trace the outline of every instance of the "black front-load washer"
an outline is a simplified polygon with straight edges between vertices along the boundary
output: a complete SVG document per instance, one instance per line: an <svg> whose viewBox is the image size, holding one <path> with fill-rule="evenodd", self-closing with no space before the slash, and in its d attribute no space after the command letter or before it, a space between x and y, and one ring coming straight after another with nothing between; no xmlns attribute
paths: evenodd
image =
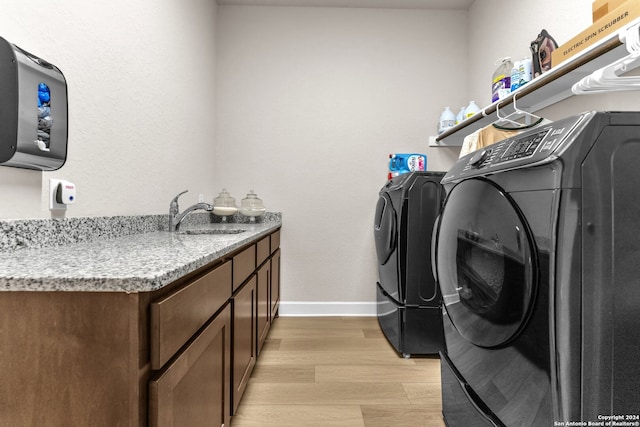
<svg viewBox="0 0 640 427"><path fill-rule="evenodd" d="M606 421L640 423L640 261L640 172L640 112L590 112L542 126L499 142L461 158L441 181L446 194L435 234L435 271L443 297L446 350L441 352L443 414L448 427L488 426L531 427L561 425L606 425Z"/></svg>
<svg viewBox="0 0 640 427"><path fill-rule="evenodd" d="M443 341L441 297L433 276L431 265L431 240L434 224L443 201L443 192L440 182L444 172L412 172L394 177L380 190L374 219L374 234L378 263L379 280L377 284L377 313L380 326L389 341L403 356L435 354L442 349Z"/></svg>

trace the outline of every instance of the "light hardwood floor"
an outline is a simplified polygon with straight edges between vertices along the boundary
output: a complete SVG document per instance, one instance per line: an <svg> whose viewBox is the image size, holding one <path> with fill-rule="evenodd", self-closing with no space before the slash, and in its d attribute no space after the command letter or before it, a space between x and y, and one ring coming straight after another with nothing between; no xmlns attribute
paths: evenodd
<svg viewBox="0 0 640 427"><path fill-rule="evenodd" d="M439 358L433 357L404 359L395 352L382 333L375 317L334 317L304 318L282 317L275 320L254 370L236 415L232 418L231 427L260 426L424 426L444 427L441 412L440 371Z"/></svg>

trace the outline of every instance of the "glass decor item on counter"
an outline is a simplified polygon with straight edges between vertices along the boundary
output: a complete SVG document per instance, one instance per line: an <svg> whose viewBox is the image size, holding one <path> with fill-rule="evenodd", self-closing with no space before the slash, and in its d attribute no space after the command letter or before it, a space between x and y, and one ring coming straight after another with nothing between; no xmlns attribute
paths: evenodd
<svg viewBox="0 0 640 427"><path fill-rule="evenodd" d="M217 197L213 201L213 213L218 216L222 217L222 222L227 222L227 216L234 215L238 210L235 200L227 191L226 189L223 189Z"/></svg>
<svg viewBox="0 0 640 427"><path fill-rule="evenodd" d="M262 201L252 189L245 198L241 200L240 213L245 216L249 217L251 222L255 222L256 218L264 215L266 210L264 205Z"/></svg>

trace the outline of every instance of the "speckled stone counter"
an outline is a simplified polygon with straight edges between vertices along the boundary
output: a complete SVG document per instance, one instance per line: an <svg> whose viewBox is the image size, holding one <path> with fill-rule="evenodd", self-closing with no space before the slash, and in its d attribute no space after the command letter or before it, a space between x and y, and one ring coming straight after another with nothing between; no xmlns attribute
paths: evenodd
<svg viewBox="0 0 640 427"><path fill-rule="evenodd" d="M163 215L146 217L138 226L128 227L126 217L118 218L117 224L122 224L123 232L114 234L112 224L100 228L92 221L77 235L86 236L69 243L61 243L56 233L45 243L27 244L34 241L30 233L33 228L20 222L0 221L5 243L5 250L0 252L0 291L61 291L124 292L131 293L157 290L187 274L231 252L276 230L282 223L280 214L268 214L258 223L191 223L183 225L179 233L161 231L168 217ZM245 230L235 234L188 234L206 229L222 231ZM36 230L57 228L44 222L35 226ZM7 241L23 241L22 245L15 245L13 249L7 250ZM68 232L62 229L58 234Z"/></svg>

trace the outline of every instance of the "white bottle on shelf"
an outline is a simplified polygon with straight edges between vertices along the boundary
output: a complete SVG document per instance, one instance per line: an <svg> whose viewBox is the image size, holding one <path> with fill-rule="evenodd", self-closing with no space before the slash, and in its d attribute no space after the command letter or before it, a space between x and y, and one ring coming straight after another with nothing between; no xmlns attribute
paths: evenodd
<svg viewBox="0 0 640 427"><path fill-rule="evenodd" d="M521 60L519 64L520 68L519 69L519 85L522 86L527 83L531 81L533 77L532 62L532 57L526 57Z"/></svg>
<svg viewBox="0 0 640 427"><path fill-rule="evenodd" d="M441 114L438 127L438 134L440 134L453 127L454 127L456 118L454 113L450 109L450 107L445 107L445 110Z"/></svg>
<svg viewBox="0 0 640 427"><path fill-rule="evenodd" d="M456 116L455 123L456 125L462 122L466 119L466 110L464 106L460 108L460 110Z"/></svg>
<svg viewBox="0 0 640 427"><path fill-rule="evenodd" d="M521 62L519 61L515 61L513 67L511 71L510 84L511 84L510 91L512 92L518 89L520 85L520 72Z"/></svg>
<svg viewBox="0 0 640 427"><path fill-rule="evenodd" d="M480 110L476 103L472 100L468 105L465 110L465 114L466 118L469 118L480 111Z"/></svg>

